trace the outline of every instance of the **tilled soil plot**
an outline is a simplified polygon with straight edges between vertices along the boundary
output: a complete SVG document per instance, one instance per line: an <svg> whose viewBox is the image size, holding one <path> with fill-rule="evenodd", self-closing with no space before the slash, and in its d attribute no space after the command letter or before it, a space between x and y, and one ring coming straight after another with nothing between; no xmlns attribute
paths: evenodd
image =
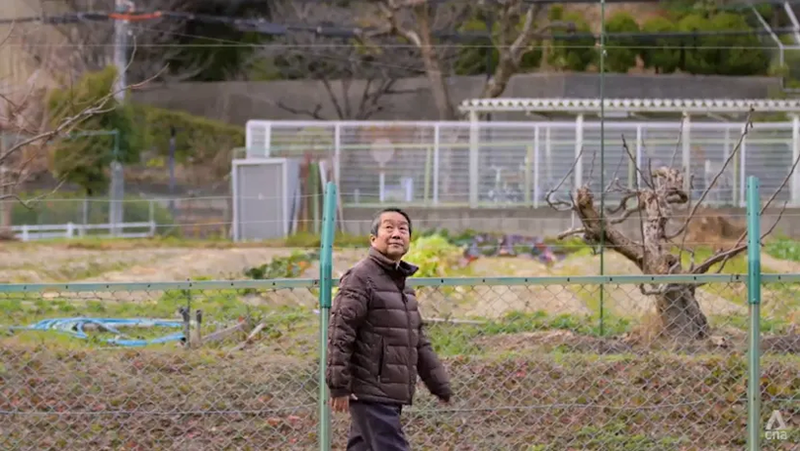
<svg viewBox="0 0 800 451"><path fill-rule="evenodd" d="M93 250L44 245L27 247L24 252L0 248L0 282L31 283L72 282L167 282L206 278L218 280L243 280L245 270L291 254L299 249L261 247L204 248L136 248L105 250ZM427 288L420 293L424 314L436 317L459 317L500 318L512 312L544 311L550 314L596 314L601 308L598 285L533 285L526 286L463 286L452 288ZM513 276L526 277L578 275L595 275L599 273L599 257L575 256L549 266L529 258L519 257L485 257L471 263L470 270L475 277ZM709 315L746 315L746 285L741 284L707 285L697 290L697 297L704 312ZM614 316L640 318L655 314L653 297L643 295L636 285L607 285L602 308ZM772 293L778 289L791 287L774 285L764 287L765 309L778 308L782 319L794 321L789 307L794 293ZM338 249L334 251L333 276L339 277L367 253L366 247L358 249ZM605 260L607 274L637 274L638 270L620 255L608 253ZM135 302L142 293L110 293L98 292L91 295L97 299ZM319 278L319 262L313 262L301 275L307 278ZM249 298L244 301L264 304L263 300ZM303 293L312 303L315 293ZM770 259L770 265L777 265L776 259Z"/></svg>
<svg viewBox="0 0 800 451"><path fill-rule="evenodd" d="M655 303L652 296L644 295L636 285L607 285L607 306L615 315L638 317L655 312ZM747 310L740 294L730 292L735 286L722 286L718 285L708 285L697 290L698 301L706 313L717 315L746 314ZM588 256L567 259L555 265L553 270L560 275L573 275L592 276L600 274L599 256ZM605 255L604 272L609 275L638 275L642 272L631 262L622 256L615 253L610 252ZM599 285L571 285L564 287L582 298L599 298ZM732 302L736 299L729 299L720 293L739 298L740 304ZM745 289L745 284L736 284L736 288Z"/></svg>
<svg viewBox="0 0 800 451"><path fill-rule="evenodd" d="M18 345L0 347L0 449L142 449L269 449L316 450L318 431L318 365L313 353L293 358L276 354L257 344L243 351L179 350L58 350ZM725 351L688 355L636 352L603 355L580 351L577 345L570 351L551 352L537 347L515 355L467 356L443 358L456 393L450 405L438 405L420 383L415 404L404 411L403 419L412 447L422 450L482 450L579 449L634 450L646 449L725 450L743 449L746 435L746 355ZM800 385L800 366L796 360L763 358L764 413L782 408L785 422L796 425L800 416L779 399L791 399ZM333 449L344 449L348 423L346 415L333 415ZM771 449L791 449L796 440L770 445Z"/></svg>
<svg viewBox="0 0 800 451"><path fill-rule="evenodd" d="M83 282L97 281L108 282L148 282L185 281L190 278L205 277L216 279L242 279L248 268L266 263L277 257L290 255L294 249L261 247L250 247L219 249L193 248L157 248L102 250L72 249L64 247L41 246L19 251L0 248L0 281L7 283Z"/></svg>

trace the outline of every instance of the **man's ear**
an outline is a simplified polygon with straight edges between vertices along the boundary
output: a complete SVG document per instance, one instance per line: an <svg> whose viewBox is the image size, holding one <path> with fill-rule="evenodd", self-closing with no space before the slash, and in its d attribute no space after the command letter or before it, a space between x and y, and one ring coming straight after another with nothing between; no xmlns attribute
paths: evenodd
<svg viewBox="0 0 800 451"><path fill-rule="evenodd" d="M377 237L374 235L370 234L369 237L370 243L374 243L374 242Z"/></svg>

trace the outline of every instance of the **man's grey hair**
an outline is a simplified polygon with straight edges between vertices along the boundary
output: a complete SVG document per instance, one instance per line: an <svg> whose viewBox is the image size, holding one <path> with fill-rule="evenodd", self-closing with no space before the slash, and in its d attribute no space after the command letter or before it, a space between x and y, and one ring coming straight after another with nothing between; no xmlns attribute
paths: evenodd
<svg viewBox="0 0 800 451"><path fill-rule="evenodd" d="M378 212L374 217L371 226L370 231L372 235L377 236L379 227L380 227L381 217L384 213L399 213L407 220L409 229L409 236L412 232L412 223L410 218L408 214L399 208L393 207L388 207Z"/></svg>

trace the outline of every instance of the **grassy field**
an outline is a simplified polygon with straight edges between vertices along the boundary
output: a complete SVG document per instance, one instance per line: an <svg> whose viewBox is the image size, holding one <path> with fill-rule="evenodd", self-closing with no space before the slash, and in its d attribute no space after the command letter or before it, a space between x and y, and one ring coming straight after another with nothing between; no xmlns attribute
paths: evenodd
<svg viewBox="0 0 800 451"><path fill-rule="evenodd" d="M0 449L266 449L316 449L319 329L316 287L168 290L145 285L150 275L221 280L284 277L317 277L318 265L298 250L316 247L310 235L293 242L240 246L225 243L167 240L13 243L0 251L39 271L62 268L67 263L95 262L97 269L84 279L98 283L96 292L18 287L0 294L1 326L26 326L47 318L81 317L178 319L181 307L203 311L202 327L192 326L192 342L203 345L187 347L180 341L134 348L109 345L116 332L91 331L87 340L52 331L0 330L0 424ZM705 285L697 294L714 327L715 339L700 345L679 347L648 336L653 326L652 300L630 285L606 285L602 298L597 285L457 286L418 288L418 294L425 317L434 320L427 329L454 382L454 404L439 407L420 384L416 403L403 415L414 449L481 449L732 450L744 447L746 412L746 287L743 283ZM578 246L563 260L549 266L527 258L484 257L464 267L447 246L410 256L426 268L425 276L554 276L598 274L598 257ZM800 357L768 351L762 359L763 417L780 408L789 424L800 424ZM798 286L789 284L764 285L764 330L766 334L791 332L798 323ZM335 277L364 255L362 238L354 238L336 251ZM777 265L764 270L777 273L797 260L790 242L766 247ZM609 252L606 256L606 273L629 274L636 271L629 263ZM131 330L132 338L150 339L182 330L180 326ZM343 449L347 418L334 416L334 449ZM102 283L123 280L142 283L133 291L107 291ZM795 431L784 444L767 443L764 449L792 449L800 439ZM744 273L743 257L730 262L725 273ZM63 269L51 278L38 276L40 281L54 282L71 272ZM19 275L7 258L0 271ZM710 249L697 249L698 259Z"/></svg>

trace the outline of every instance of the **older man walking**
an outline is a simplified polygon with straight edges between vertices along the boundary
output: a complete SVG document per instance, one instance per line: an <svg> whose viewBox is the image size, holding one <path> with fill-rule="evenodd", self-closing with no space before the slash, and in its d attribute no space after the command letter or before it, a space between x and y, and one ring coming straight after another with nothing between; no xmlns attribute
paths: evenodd
<svg viewBox="0 0 800 451"><path fill-rule="evenodd" d="M351 425L346 450L396 451L410 449L401 425L400 416L403 406L412 404L418 375L432 393L445 403L449 402L452 394L448 377L423 330L414 290L406 286L406 278L412 276L419 268L401 259L408 252L412 229L410 217L400 209L390 208L380 212L373 220L370 238L371 246L367 256L343 274L332 308L329 332L327 372L326 377L331 396L331 408L337 412L350 411Z"/></svg>

